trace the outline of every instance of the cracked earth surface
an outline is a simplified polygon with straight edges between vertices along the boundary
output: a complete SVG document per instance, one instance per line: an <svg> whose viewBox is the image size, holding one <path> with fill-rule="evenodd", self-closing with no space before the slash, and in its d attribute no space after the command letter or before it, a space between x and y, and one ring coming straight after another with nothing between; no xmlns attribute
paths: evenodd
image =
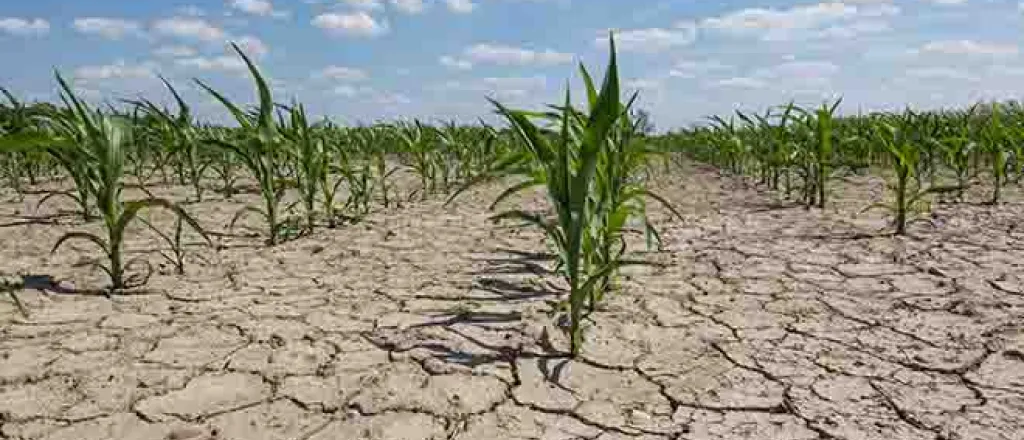
<svg viewBox="0 0 1024 440"><path fill-rule="evenodd" d="M24 319L7 296L0 301L0 439L208 439L267 440L584 439L1022 439L1024 428L1024 232L1016 227L1024 208L1018 200L998 208L968 205L938 206L931 223L914 225L912 239L873 235L886 224L878 215L853 215L880 196L883 182L865 177L837 183L834 209L773 208L773 197L692 166L659 187L687 218L673 221L661 210L652 214L665 239L664 250L635 254L657 265L631 267L587 330L585 353L575 361L566 358L567 340L550 314L561 292L540 234L490 225L484 208L502 188L481 188L445 208L440 201L419 203L372 216L363 224L328 230L272 248L262 248L254 238L219 236L220 251L196 245L185 277L158 269L144 290L117 297L19 292L32 314ZM44 273L98 287L105 281L88 265L94 253L84 246L50 256L49 248L63 231L93 228L63 217L60 224L9 225L1 228L0 273ZM212 231L223 231L244 199L193 204L188 207ZM157 241L139 229L127 249L157 265ZM1 204L5 222L34 203Z"/></svg>

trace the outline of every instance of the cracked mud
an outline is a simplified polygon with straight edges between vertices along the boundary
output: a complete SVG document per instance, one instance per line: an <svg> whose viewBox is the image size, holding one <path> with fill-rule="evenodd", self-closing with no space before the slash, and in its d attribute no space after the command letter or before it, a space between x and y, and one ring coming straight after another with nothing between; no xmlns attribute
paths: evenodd
<svg viewBox="0 0 1024 440"><path fill-rule="evenodd" d="M587 327L585 352L575 361L566 357L567 342L551 312L562 291L539 233L490 225L484 208L502 188L482 188L446 207L434 200L371 215L367 223L327 230L269 249L240 234L218 236L222 250L192 245L187 276L178 276L162 266L153 235L137 228L127 246L132 258L143 257L157 268L145 289L114 297L19 291L31 315L24 319L8 296L0 299L0 439L352 440L499 439L879 439L1024 439L1024 232L1017 227L1024 210L1017 197L1005 206L939 205L929 223L916 224L909 239L877 235L886 222L877 215L854 214L880 197L881 180L865 178L835 184L835 207L823 211L776 207L773 197L692 166L659 188L687 218L673 221L664 211L651 213L665 240L664 250L644 252L641 239L631 245L636 257L656 264L625 269L620 286ZM0 272L48 274L84 286L102 286L105 280L90 266L96 255L84 246L50 256L49 248L64 231L93 228L63 216L57 224L23 224L1 227ZM188 205L210 231L223 231L245 197ZM4 219L27 213L34 201L0 203ZM183 199L181 187L156 190ZM156 224L169 223L154 212Z"/></svg>

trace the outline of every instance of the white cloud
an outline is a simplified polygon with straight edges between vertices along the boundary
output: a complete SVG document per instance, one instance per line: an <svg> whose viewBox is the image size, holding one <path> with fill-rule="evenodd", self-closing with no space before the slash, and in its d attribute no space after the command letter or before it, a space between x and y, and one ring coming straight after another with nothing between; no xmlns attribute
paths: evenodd
<svg viewBox="0 0 1024 440"><path fill-rule="evenodd" d="M189 46L177 45L179 46L162 46L154 50L154 54L161 57L179 58L182 57L193 57L198 54L197 50Z"/></svg>
<svg viewBox="0 0 1024 440"><path fill-rule="evenodd" d="M934 4L943 5L963 5L967 3L967 0L926 0L929 2Z"/></svg>
<svg viewBox="0 0 1024 440"><path fill-rule="evenodd" d="M538 95L547 87L547 79L543 76L538 75L534 76L510 77L488 77L465 80L450 80L427 88L445 95L454 92L470 92L476 94L482 93L488 96L503 99L517 99L533 95Z"/></svg>
<svg viewBox="0 0 1024 440"><path fill-rule="evenodd" d="M153 63L133 64L129 64L122 60L115 63L106 65L83 66L78 68L74 71L74 78L85 81L95 81L115 79L127 79L150 78L155 77L155 66Z"/></svg>
<svg viewBox="0 0 1024 440"><path fill-rule="evenodd" d="M823 61L790 61L765 69L758 70L755 74L756 77L779 80L790 80L805 81L819 79L826 79L839 72L839 66L831 62Z"/></svg>
<svg viewBox="0 0 1024 440"><path fill-rule="evenodd" d="M981 80L977 77L970 74L965 71L947 67L925 67L923 68L916 68L907 70L905 74L908 78L923 79L958 80L973 82Z"/></svg>
<svg viewBox="0 0 1024 440"><path fill-rule="evenodd" d="M371 94L370 98L373 103L385 106L394 106L411 104L412 100L404 94L388 92L375 91Z"/></svg>
<svg viewBox="0 0 1024 440"><path fill-rule="evenodd" d="M481 83L492 88L505 88L530 90L545 89L548 80L543 76L537 75L526 77L487 77L481 79Z"/></svg>
<svg viewBox="0 0 1024 440"><path fill-rule="evenodd" d="M713 84L714 86L732 88L736 88L759 89L768 86L765 82L759 79L747 77L734 77L717 81Z"/></svg>
<svg viewBox="0 0 1024 440"><path fill-rule="evenodd" d="M368 74L364 71L360 69L350 67L331 65L311 75L315 78L327 79L339 81L361 81L368 78Z"/></svg>
<svg viewBox="0 0 1024 440"><path fill-rule="evenodd" d="M513 100L542 95L547 86L547 79L543 76L509 77L488 77L471 80L451 80L430 88L443 93L449 93L453 91L477 93L482 93L493 98L508 100Z"/></svg>
<svg viewBox="0 0 1024 440"><path fill-rule="evenodd" d="M816 36L828 39L851 39L863 35L883 33L892 29L892 26L886 21L874 19L865 19L856 21L846 24L830 26L820 31Z"/></svg>
<svg viewBox="0 0 1024 440"><path fill-rule="evenodd" d="M207 71L244 72L247 68L243 60L236 56L231 56L225 55L214 57L197 57L183 58L175 60L175 64L180 67L197 69Z"/></svg>
<svg viewBox="0 0 1024 440"><path fill-rule="evenodd" d="M650 91L659 89L663 86L661 80L650 78L638 78L625 81L623 85L627 90L640 91Z"/></svg>
<svg viewBox="0 0 1024 440"><path fill-rule="evenodd" d="M692 25L681 25L676 29L654 28L623 30L616 32L616 43L618 48L625 52L643 52L652 53L661 52L670 49L689 45L695 41L696 35L696 27ZM607 37L602 36L595 39L595 46L604 47L607 43Z"/></svg>
<svg viewBox="0 0 1024 440"><path fill-rule="evenodd" d="M359 101L372 103L377 105L388 106L395 106L413 103L411 99L403 94L384 91L379 91L369 87L356 87L349 85L341 85L332 89L332 93L348 98L353 98Z"/></svg>
<svg viewBox="0 0 1024 440"><path fill-rule="evenodd" d="M849 1L843 2L826 2L809 5L795 6L787 9L765 8L749 8L736 11L718 17L706 18L699 23L702 28L738 35L752 35L768 41L790 40L800 37L823 37L834 36L839 37L867 30L877 30L882 27L876 23L885 18L898 15L900 10L897 6L883 1ZM849 24L869 19L876 24ZM816 34L805 35L805 33L818 30Z"/></svg>
<svg viewBox="0 0 1024 440"><path fill-rule="evenodd" d="M231 7L251 15L268 17L283 18L290 14L286 11L276 10L271 1L269 0L231 0Z"/></svg>
<svg viewBox="0 0 1024 440"><path fill-rule="evenodd" d="M450 56L443 56L438 59L441 65L454 70L471 70L473 66L472 62L462 59Z"/></svg>
<svg viewBox="0 0 1024 440"><path fill-rule="evenodd" d="M104 38L117 40L129 35L143 35L142 28L138 22L127 20L113 18L93 17L87 17L83 18L76 18L73 22L73 27L80 33L98 35Z"/></svg>
<svg viewBox="0 0 1024 440"><path fill-rule="evenodd" d="M205 41L209 42L214 41L223 41L226 36L225 31L219 27L215 26L203 19L192 17L173 17L171 18L158 20L153 26L154 31L160 34L180 38Z"/></svg>
<svg viewBox="0 0 1024 440"><path fill-rule="evenodd" d="M390 3L396 7L400 11L404 13L411 14L419 14L425 10L425 5L424 0L390 0Z"/></svg>
<svg viewBox="0 0 1024 440"><path fill-rule="evenodd" d="M495 44L478 44L468 48L464 52L464 58L470 62L481 63L488 63L500 65L517 65L521 66L530 65L553 65L566 63L572 61L573 55L569 53L563 53L548 49L540 51Z"/></svg>
<svg viewBox="0 0 1024 440"><path fill-rule="evenodd" d="M366 10L378 10L383 8L383 0L341 0L342 2L349 6L357 9Z"/></svg>
<svg viewBox="0 0 1024 440"><path fill-rule="evenodd" d="M667 76L676 78L691 79L696 78L705 74L732 69L732 66L728 65L716 60L708 60L706 61L682 61L675 64L669 72Z"/></svg>
<svg viewBox="0 0 1024 440"><path fill-rule="evenodd" d="M737 32L756 30L801 29L812 28L822 24L854 16L858 7L839 2L833 2L804 6L799 6L784 10L759 8L749 8L733 12L722 16L705 19L702 23L704 27L726 31Z"/></svg>
<svg viewBox="0 0 1024 440"><path fill-rule="evenodd" d="M387 24L378 22L371 16L364 12L356 12L349 14L327 13L316 16L312 21L313 25L326 31L333 34L353 36L370 37L384 34L388 32Z"/></svg>
<svg viewBox="0 0 1024 440"><path fill-rule="evenodd" d="M356 87L348 85L341 85L336 87L331 91L335 94L346 97L353 97L357 95L360 91L360 89Z"/></svg>
<svg viewBox="0 0 1024 440"><path fill-rule="evenodd" d="M455 13L465 14L473 12L476 6L471 0L446 0L446 4L449 10Z"/></svg>
<svg viewBox="0 0 1024 440"><path fill-rule="evenodd" d="M50 28L49 22L40 18L32 19L28 19L9 17L0 17L0 33L5 33L17 36L24 36L43 35L49 32Z"/></svg>
<svg viewBox="0 0 1024 440"><path fill-rule="evenodd" d="M948 40L944 41L935 41L928 43L921 47L919 53L930 53L948 55L971 55L999 57L1016 55L1019 50L1017 46L1009 44L987 43L976 42L971 40Z"/></svg>

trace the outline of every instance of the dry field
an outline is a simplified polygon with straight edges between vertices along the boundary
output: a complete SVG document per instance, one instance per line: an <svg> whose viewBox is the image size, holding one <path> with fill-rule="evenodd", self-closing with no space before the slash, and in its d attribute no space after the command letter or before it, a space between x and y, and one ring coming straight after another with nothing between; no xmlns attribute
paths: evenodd
<svg viewBox="0 0 1024 440"><path fill-rule="evenodd" d="M272 248L226 227L246 196L187 205L221 247L191 245L186 276L175 275L158 254L165 245L137 224L126 250L151 262L155 271L145 288L112 298L88 293L107 281L91 264L97 252L78 242L51 256L50 248L62 233L83 228L74 216L57 216L57 203L34 212L35 199L0 204L0 274L53 275L71 292L17 292L31 314L25 319L8 296L0 297L0 438L61 440L264 439L354 440L489 439L826 439L931 440L1024 438L1024 234L1024 198L1012 192L1003 206L937 205L934 217L910 227L911 238L877 234L887 225L879 213L855 214L883 194L883 181L860 177L836 184L827 212L783 206L767 195L710 171L691 166L662 181L657 190L674 202L687 221L671 220L662 210L651 213L664 234L665 250L634 254L656 265L626 268L621 291L608 298L587 331L581 358L570 362L566 337L552 311L562 292L540 233L489 224L485 208L502 187L480 187L446 207L437 199L371 215L364 223L316 233ZM184 200L186 188L155 188L156 193Z"/></svg>

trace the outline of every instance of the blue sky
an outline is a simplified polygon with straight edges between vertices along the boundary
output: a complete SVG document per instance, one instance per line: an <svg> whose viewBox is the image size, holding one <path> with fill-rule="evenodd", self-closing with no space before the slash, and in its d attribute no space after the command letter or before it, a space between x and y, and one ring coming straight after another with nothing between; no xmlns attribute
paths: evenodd
<svg viewBox="0 0 1024 440"><path fill-rule="evenodd" d="M686 0L268 0L9 0L0 2L0 48L5 65L0 71L0 83L29 99L54 98L53 68L70 77L84 96L94 100L143 96L166 103L167 97L155 75L160 74L173 81L206 119L223 120L224 112L191 84L197 77L241 101L251 101L252 88L239 61L226 51L226 41L237 41L254 56L273 83L278 101L299 99L314 112L352 123L397 117L472 120L491 113L487 95L517 106L534 106L557 101L568 80L578 92L575 64L581 61L599 71L605 60L607 30L616 29L627 87L641 91L641 101L662 128L675 127L736 108L757 109L791 100L807 104L842 95L845 110L959 105L982 99L1020 98L1024 88L1024 4L1014 0L850 0L831 2L788 0L730 0L717 2Z"/></svg>

